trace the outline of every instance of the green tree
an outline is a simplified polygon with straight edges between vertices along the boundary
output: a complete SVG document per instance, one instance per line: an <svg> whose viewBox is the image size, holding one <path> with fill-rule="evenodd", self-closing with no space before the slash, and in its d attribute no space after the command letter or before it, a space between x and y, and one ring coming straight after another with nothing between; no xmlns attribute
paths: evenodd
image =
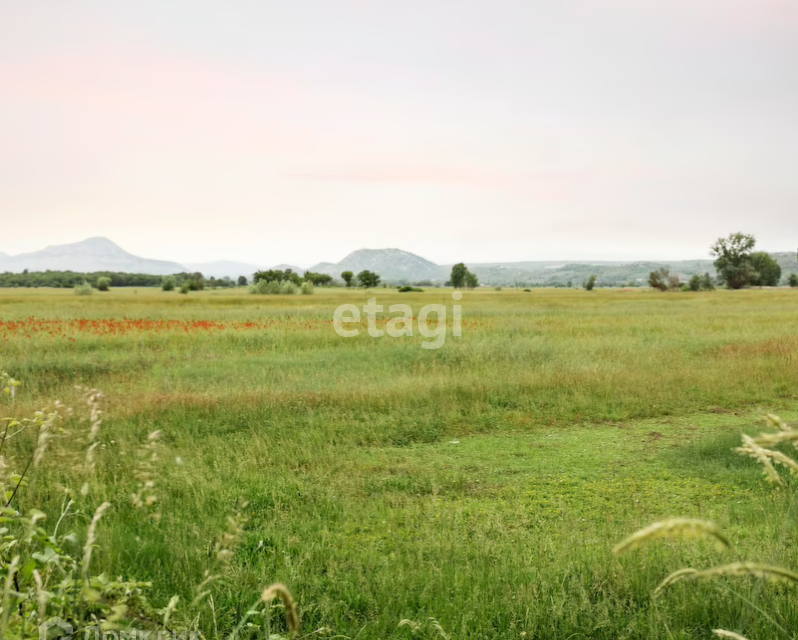
<svg viewBox="0 0 798 640"><path fill-rule="evenodd" d="M781 278L782 271L780 266L776 260L767 252L756 252L751 254L750 261L755 273L752 275L750 284L754 286L777 286Z"/></svg>
<svg viewBox="0 0 798 640"><path fill-rule="evenodd" d="M285 271L277 269L270 269L268 270L264 270L258 271L253 274L253 283L256 284L261 281L272 282L281 282L287 279L287 273L291 273L291 270Z"/></svg>
<svg viewBox="0 0 798 640"><path fill-rule="evenodd" d="M709 273L705 273L701 278L701 289L707 291L711 291L715 290L715 285L713 280Z"/></svg>
<svg viewBox="0 0 798 640"><path fill-rule="evenodd" d="M790 287L798 287L798 274L794 273L791 273L788 279L788 283Z"/></svg>
<svg viewBox="0 0 798 640"><path fill-rule="evenodd" d="M368 288L378 287L380 280L380 276L368 270L363 270L357 274L357 279L361 286Z"/></svg>
<svg viewBox="0 0 798 640"><path fill-rule="evenodd" d="M242 275L240 277L239 275L237 282L238 286L246 286L248 285L248 281L246 277L247 276Z"/></svg>
<svg viewBox="0 0 798 640"><path fill-rule="evenodd" d="M102 276L97 278L96 285L97 289L102 292L106 292L110 290L109 289L111 282L111 278Z"/></svg>
<svg viewBox="0 0 798 640"><path fill-rule="evenodd" d="M464 288L466 284L466 277L469 272L464 263L458 263L452 267L450 279L451 285L455 288Z"/></svg>
<svg viewBox="0 0 798 640"><path fill-rule="evenodd" d="M596 283L597 277L595 274L591 274L586 282L585 281L584 287L587 291L591 291L593 290Z"/></svg>
<svg viewBox="0 0 798 640"><path fill-rule="evenodd" d="M701 278L698 274L694 274L690 279L688 283L689 290L696 292L700 291L701 287Z"/></svg>
<svg viewBox="0 0 798 640"><path fill-rule="evenodd" d="M464 263L458 263L453 266L450 277L450 285L458 289L467 288L471 289L476 288L479 284L477 277L466 267Z"/></svg>
<svg viewBox="0 0 798 640"><path fill-rule="evenodd" d="M710 248L710 254L716 258L714 264L720 278L729 288L739 289L749 284L755 273L755 270L751 262L751 254L756 242L753 235L737 232L731 234L726 238L719 238Z"/></svg>
<svg viewBox="0 0 798 640"><path fill-rule="evenodd" d="M199 291L205 289L205 279L202 273L198 272L193 272L190 276L187 281L188 286L190 291Z"/></svg>
<svg viewBox="0 0 798 640"><path fill-rule="evenodd" d="M176 285L176 280L174 276L168 276L163 279L161 287L163 291L169 292L174 290Z"/></svg>
<svg viewBox="0 0 798 640"><path fill-rule="evenodd" d="M341 276L345 282L347 288L352 286L352 282L354 275L352 271L345 271L341 273Z"/></svg>

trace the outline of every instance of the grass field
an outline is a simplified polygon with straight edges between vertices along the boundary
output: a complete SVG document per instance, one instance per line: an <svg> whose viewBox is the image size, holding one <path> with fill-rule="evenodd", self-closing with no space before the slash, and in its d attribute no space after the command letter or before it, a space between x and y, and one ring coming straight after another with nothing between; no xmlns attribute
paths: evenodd
<svg viewBox="0 0 798 640"><path fill-rule="evenodd" d="M437 637L436 619L450 638L692 638L709 638L713 628L733 629L754 639L798 637L798 592L782 584L739 578L678 585L655 600L650 593L674 569L747 559L798 569L798 529L793 488L779 494L764 483L760 466L732 452L742 432L758 434L767 411L798 420L798 294L786 289L663 294L640 290L465 291L462 301L463 333L436 350L421 349L422 337L368 337L342 338L332 330L333 310L341 303L409 304L416 313L429 302L452 306L451 289L409 294L318 289L314 296L252 296L244 290L180 294L141 289L79 297L61 290L0 290L0 368L24 383L6 414L27 415L56 399L74 405L74 384L100 388L105 396L97 477L77 519L85 523L104 499L113 504L99 525L95 570L153 582L149 597L162 607L174 593L181 597L176 616L195 616L189 607L228 515L237 511L247 520L224 578L199 614L206 637L228 634L266 585L279 580L290 586L299 602L303 634L375 638ZM706 541L665 541L617 558L612 545L642 526L669 516L701 517L719 523L735 545L722 553ZM80 488L81 467L54 447L31 486L17 498L20 512L37 506L57 520L65 486ZM154 489L159 501L148 512L130 505L138 470L135 452L155 429L163 431ZM36 445L29 437L13 444L19 460ZM60 447L77 449L79 438L66 438ZM271 630L284 628L276 611Z"/></svg>

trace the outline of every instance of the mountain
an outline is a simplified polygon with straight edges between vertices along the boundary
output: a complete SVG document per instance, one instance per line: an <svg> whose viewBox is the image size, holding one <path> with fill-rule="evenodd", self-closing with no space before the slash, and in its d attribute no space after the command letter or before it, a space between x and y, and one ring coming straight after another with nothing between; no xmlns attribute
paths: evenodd
<svg viewBox="0 0 798 640"><path fill-rule="evenodd" d="M359 271L368 270L378 273L386 281L410 280L414 281L427 280L444 280L449 276L445 268L414 254L397 249L361 249L350 254L337 264L323 262L311 267L310 271L329 274L338 279L343 271L351 271L356 275Z"/></svg>
<svg viewBox="0 0 798 640"><path fill-rule="evenodd" d="M198 271L207 276L236 278L244 274L248 279L263 266L235 261L219 261L187 264L142 258L128 253L107 238L95 237L77 243L47 247L40 251L12 256L0 251L0 272L43 271L50 270L84 272L111 271L161 275ZM616 261L545 261L465 263L483 285L566 286L569 281L577 287L593 273L597 276L599 285L645 284L651 271L664 267L686 280L693 274L716 273L711 259L624 262ZM417 255L397 249L361 249L351 253L338 263L321 262L311 267L310 271L329 274L338 280L342 271L359 272L365 270L375 271L387 283L410 283L428 281L443 283L449 279L452 265L438 265ZM777 252L771 254L781 266L783 279L798 271L796 252ZM271 268L304 274L305 270L293 265L281 264Z"/></svg>
<svg viewBox="0 0 798 640"><path fill-rule="evenodd" d="M99 236L75 243L48 247L39 251L11 256L0 256L0 271L20 272L24 270L37 271L56 270L82 272L111 271L163 275L187 271L183 265L173 262L147 259L130 254L108 239Z"/></svg>

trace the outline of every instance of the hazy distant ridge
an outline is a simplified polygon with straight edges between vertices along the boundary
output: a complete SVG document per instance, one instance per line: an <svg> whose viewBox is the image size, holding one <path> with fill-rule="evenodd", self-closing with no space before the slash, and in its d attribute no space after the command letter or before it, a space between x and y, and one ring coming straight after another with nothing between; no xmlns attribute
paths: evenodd
<svg viewBox="0 0 798 640"><path fill-rule="evenodd" d="M187 264L143 258L130 254L107 238L90 238L81 242L48 247L40 251L12 256L0 252L0 270L13 272L57 270L81 272L112 271L160 275L200 271L206 276L238 278L241 274L250 279L253 273L265 266L233 261L219 261ZM624 262L616 261L540 261L477 263L465 262L483 284L533 286L579 285L591 274L597 274L599 284L645 284L651 271L665 266L685 279L695 273L716 273L711 259ZM311 271L329 274L338 279L343 271L359 272L367 269L378 273L384 281L391 283L429 281L443 283L449 279L452 265L439 265L412 253L393 248L383 249L361 249L351 253L338 263L322 262L310 267ZM798 270L795 252L772 253L782 267L783 277ZM290 269L301 274L305 271L297 266L282 264L271 268Z"/></svg>

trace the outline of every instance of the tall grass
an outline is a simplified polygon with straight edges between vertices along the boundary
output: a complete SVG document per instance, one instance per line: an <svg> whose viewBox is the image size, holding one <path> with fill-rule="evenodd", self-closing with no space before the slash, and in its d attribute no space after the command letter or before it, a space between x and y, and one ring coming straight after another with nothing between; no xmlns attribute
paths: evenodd
<svg viewBox="0 0 798 640"><path fill-rule="evenodd" d="M82 298L58 292L0 293L3 368L26 384L17 388L14 413L28 416L52 397L77 406L73 387L102 388L107 398L91 473L85 467L90 422L81 423L85 437L74 457L45 456L34 494L21 493L21 514L34 506L49 514L60 513L64 487L90 482L92 502L79 516L85 533L95 508L107 500L112 505L99 522L99 544L90 560L94 571L149 582L148 599L162 609L178 596L177 617L198 597L197 585L216 574L197 624L210 635L231 633L243 621L266 582L290 584L302 614L302 633L331 629L354 639L439 635L430 617L452 638L569 638L707 638L715 628L744 629L751 638L770 637L773 627L712 582L674 585L668 596L652 600L651 593L673 567L753 557L768 565L795 567L798 553L781 526L790 498L763 485L759 465L730 451L755 416L769 410L791 420L798 416L794 384L798 345L791 328L798 300L790 291L721 292L671 297L631 291L464 292L462 334L434 352L420 348L421 338L369 338L339 338L332 329L332 311L344 301L360 305L375 294L379 304L452 304L450 290L408 293L317 290L313 296L264 297L212 290L179 297L158 291L118 292ZM630 531L675 516L714 521L734 544L735 559L704 541L684 548L666 540L645 554L612 555L613 545ZM45 320L147 318L230 323L231 329L96 334L69 326L66 335L8 330L6 322L32 317ZM798 629L796 602L780 585L745 583L734 591ZM235 546L215 570L230 516L239 517ZM153 474L141 474L149 435L158 430ZM258 330L232 329L232 323L260 322ZM262 622L286 630L276 616Z"/></svg>

